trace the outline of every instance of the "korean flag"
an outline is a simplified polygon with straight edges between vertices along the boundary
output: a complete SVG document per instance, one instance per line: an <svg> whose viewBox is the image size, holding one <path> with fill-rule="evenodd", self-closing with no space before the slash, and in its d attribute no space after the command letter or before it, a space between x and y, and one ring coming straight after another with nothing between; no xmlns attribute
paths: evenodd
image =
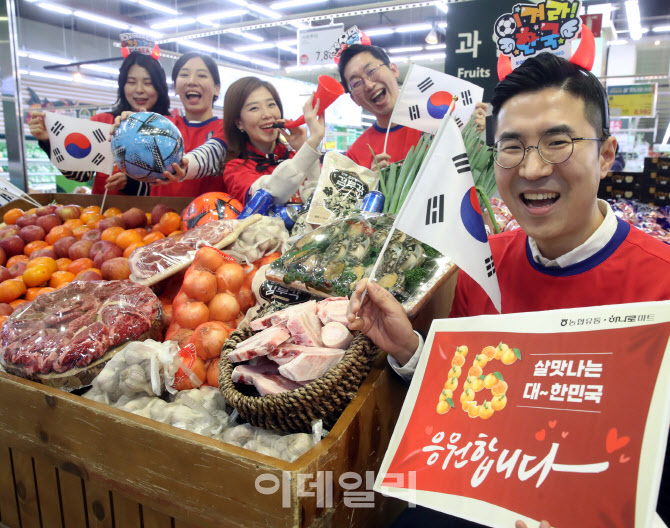
<svg viewBox="0 0 670 528"><path fill-rule="evenodd" d="M405 79L395 107L392 122L430 133L436 133L454 98L458 97L453 116L454 120L461 130L467 123L475 108L475 104L482 101L484 89L472 83L431 69L416 65L412 63Z"/></svg>
<svg viewBox="0 0 670 528"><path fill-rule="evenodd" d="M59 169L66 171L93 171L111 174L113 169L113 161L109 139L109 125L85 119L80 119L49 112L45 113L45 124L48 132L51 150L50 157L53 164Z"/></svg>

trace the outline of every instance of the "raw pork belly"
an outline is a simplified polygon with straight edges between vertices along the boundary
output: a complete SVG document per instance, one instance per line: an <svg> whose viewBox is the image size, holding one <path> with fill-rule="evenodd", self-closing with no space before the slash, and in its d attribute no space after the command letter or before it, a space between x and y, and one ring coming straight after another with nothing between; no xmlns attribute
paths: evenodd
<svg viewBox="0 0 670 528"><path fill-rule="evenodd" d="M237 345L236 349L228 354L228 359L234 363L247 360L259 356L265 356L290 337L290 333L286 327L282 325L277 325L256 334L245 341Z"/></svg>
<svg viewBox="0 0 670 528"><path fill-rule="evenodd" d="M324 345L321 339L321 323L315 312L307 311L301 311L290 315L286 324L291 335L292 339L292 343L299 345L303 345L315 347L320 347Z"/></svg>
<svg viewBox="0 0 670 528"><path fill-rule="evenodd" d="M322 327L321 334L322 342L326 347L338 349L347 349L353 338L353 336L346 326L338 322L332 321Z"/></svg>
<svg viewBox="0 0 670 528"><path fill-rule="evenodd" d="M338 322L348 327L349 323L346 316L349 301L347 297L334 297L320 301L317 305L317 314L323 325L325 325L331 322Z"/></svg>
<svg viewBox="0 0 670 528"><path fill-rule="evenodd" d="M284 392L292 391L301 388L302 385L294 382L280 375L256 375L253 383L261 396L274 395Z"/></svg>
<svg viewBox="0 0 670 528"><path fill-rule="evenodd" d="M279 373L285 377L297 382L312 380L322 376L336 364L341 360L344 355L345 351L343 350L306 347L310 350L303 351L291 361L286 364L279 367Z"/></svg>
<svg viewBox="0 0 670 528"><path fill-rule="evenodd" d="M271 313L261 318L255 320L250 323L251 329L255 331L261 330L272 326L279 323L286 323L288 317L294 313L305 312L316 313L316 301L311 301L300 304L291 306L279 311Z"/></svg>
<svg viewBox="0 0 670 528"><path fill-rule="evenodd" d="M239 365L234 368L232 372L232 381L235 383L241 383L249 385L253 385L255 377L271 374L278 375L278 364L268 360L265 362L260 362L255 365Z"/></svg>

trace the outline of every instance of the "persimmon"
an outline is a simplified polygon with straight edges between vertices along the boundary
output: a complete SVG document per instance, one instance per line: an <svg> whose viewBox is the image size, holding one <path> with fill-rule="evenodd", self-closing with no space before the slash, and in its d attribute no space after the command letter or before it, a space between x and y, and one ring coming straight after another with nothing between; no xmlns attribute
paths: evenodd
<svg viewBox="0 0 670 528"><path fill-rule="evenodd" d="M163 214L158 224L160 230L163 234L167 236L176 231L180 229L181 225L181 219L180 215L174 212L168 212Z"/></svg>
<svg viewBox="0 0 670 528"><path fill-rule="evenodd" d="M24 250L24 255L30 256L32 252L41 249L48 247L50 245L46 241L40 240L36 240L25 245Z"/></svg>
<svg viewBox="0 0 670 528"><path fill-rule="evenodd" d="M26 291L26 286L22 279L15 278L3 281L0 285L0 303L7 303L9 304L23 295Z"/></svg>
<svg viewBox="0 0 670 528"><path fill-rule="evenodd" d="M68 284L74 280L75 276L74 274L68 271L58 271L53 273L49 282L49 287L57 289L67 284Z"/></svg>
<svg viewBox="0 0 670 528"><path fill-rule="evenodd" d="M71 264L65 269L76 276L81 272L86 270L92 268L94 264L92 259L88 258L82 258L72 261Z"/></svg>
<svg viewBox="0 0 670 528"><path fill-rule="evenodd" d="M122 227L118 226L110 227L101 232L101 240L109 241L114 243L119 235L125 231Z"/></svg>
<svg viewBox="0 0 670 528"><path fill-rule="evenodd" d="M47 235L46 234L45 240L48 244L53 246L53 244L62 238L74 236L72 229L64 225L60 225L51 229Z"/></svg>
<svg viewBox="0 0 670 528"><path fill-rule="evenodd" d="M7 211L3 216L3 220L6 224L10 225L14 225L18 219L25 214L24 211L18 208L14 208Z"/></svg>
<svg viewBox="0 0 670 528"><path fill-rule="evenodd" d="M142 242L142 236L136 231L132 230L128 230L118 235L115 242L117 246L123 250L127 249L130 245Z"/></svg>

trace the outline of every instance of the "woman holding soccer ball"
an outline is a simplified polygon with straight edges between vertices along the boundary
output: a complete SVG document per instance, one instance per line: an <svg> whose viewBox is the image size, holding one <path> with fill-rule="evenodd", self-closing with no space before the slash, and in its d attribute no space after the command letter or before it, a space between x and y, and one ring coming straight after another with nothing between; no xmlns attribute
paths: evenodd
<svg viewBox="0 0 670 528"><path fill-rule="evenodd" d="M132 52L123 62L119 70L117 101L111 112L95 114L90 120L110 124L114 123L115 118L125 112L136 112L143 108L162 115L169 114L170 104L165 73L158 60L138 52ZM62 171L67 178L75 181L84 182L94 178L92 194L103 194L107 188L109 194L149 195L150 187L146 184L130 179L120 172L109 175L103 173L90 171L74 172ZM40 147L46 152L50 152L49 138L45 125L43 112L33 112L29 124L31 134L39 140Z"/></svg>

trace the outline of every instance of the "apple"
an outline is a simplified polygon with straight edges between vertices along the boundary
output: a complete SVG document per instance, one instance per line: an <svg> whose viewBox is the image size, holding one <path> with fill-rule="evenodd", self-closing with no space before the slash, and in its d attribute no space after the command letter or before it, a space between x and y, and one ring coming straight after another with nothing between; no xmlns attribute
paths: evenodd
<svg viewBox="0 0 670 528"><path fill-rule="evenodd" d="M56 211L58 206L57 206L53 204L50 204L45 206L41 207L36 210L36 215L39 217L47 215L54 214Z"/></svg>
<svg viewBox="0 0 670 528"><path fill-rule="evenodd" d="M30 225L24 227L20 229L19 234L20 238L27 244L34 241L40 240L44 240L46 234L45 230L41 227L37 225Z"/></svg>
<svg viewBox="0 0 670 528"><path fill-rule="evenodd" d="M130 270L128 264L128 259L123 257L114 257L102 263L101 270L103 279L108 280L127 280L130 276Z"/></svg>
<svg viewBox="0 0 670 528"><path fill-rule="evenodd" d="M76 260L82 258L90 258L90 251L95 242L88 240L82 239L71 244L68 250L68 257L72 260Z"/></svg>
<svg viewBox="0 0 670 528"><path fill-rule="evenodd" d="M72 245L79 241L74 237L64 237L55 242L53 246L53 250L58 258L69 258L69 250Z"/></svg>
<svg viewBox="0 0 670 528"><path fill-rule="evenodd" d="M25 214L17 219L16 224L14 224L20 228L29 225L36 225L38 217L36 214Z"/></svg>
<svg viewBox="0 0 670 528"><path fill-rule="evenodd" d="M3 282L8 279L12 278L11 274L8 269L4 266L0 266L0 283ZM6 315L4 314L0 314L1 315Z"/></svg>
<svg viewBox="0 0 670 528"><path fill-rule="evenodd" d="M95 242L91 248L89 258L94 259L98 252L106 248L117 247L113 242L100 240Z"/></svg>
<svg viewBox="0 0 670 528"><path fill-rule="evenodd" d="M10 304L4 303L0 303L0 316L8 316L12 314L13 313L13 309Z"/></svg>
<svg viewBox="0 0 670 528"><path fill-rule="evenodd" d="M13 235L0 240L0 246L6 253L10 257L16 255L22 254L25 246L23 239L17 235Z"/></svg>
<svg viewBox="0 0 670 528"><path fill-rule="evenodd" d="M12 265L8 270L11 276L11 278L15 278L23 275L23 274L27 268L27 263L22 261L19 261Z"/></svg>
<svg viewBox="0 0 670 528"><path fill-rule="evenodd" d="M174 209L163 204L158 203L153 207L151 214L151 223L154 225L159 223L160 219L165 213L170 212L174 212Z"/></svg>
<svg viewBox="0 0 670 528"><path fill-rule="evenodd" d="M8 225L1 228L0 229L0 239L15 235L19 235L18 234L21 228L19 226L13 225Z"/></svg>
<svg viewBox="0 0 670 528"><path fill-rule="evenodd" d="M53 249L46 247L48 248L44 248L33 251L28 259L32 260L39 257L47 257L51 258L55 260L57 257Z"/></svg>
<svg viewBox="0 0 670 528"><path fill-rule="evenodd" d="M147 218L145 213L141 209L134 207L124 212L121 217L125 223L127 229L141 228L147 225Z"/></svg>
<svg viewBox="0 0 670 528"><path fill-rule="evenodd" d="M120 227L124 229L126 228L125 222L122 217L116 216L112 216L114 217L106 218L100 222L99 227L100 230L103 231L108 228L115 227Z"/></svg>
<svg viewBox="0 0 670 528"><path fill-rule="evenodd" d="M49 233L53 228L62 224L60 218L54 214L48 214L50 215L45 215L38 217L36 224L43 229L44 229L45 233Z"/></svg>
<svg viewBox="0 0 670 528"><path fill-rule="evenodd" d="M123 252L117 245L112 245L112 247L107 247L102 249L98 251L93 259L94 267L101 270L103 264L107 261L118 257L122 257Z"/></svg>
<svg viewBox="0 0 670 528"><path fill-rule="evenodd" d="M67 220L80 218L81 212L79 207L72 205L65 206L61 206L56 209L56 214L63 222Z"/></svg>
<svg viewBox="0 0 670 528"><path fill-rule="evenodd" d="M74 282L79 281L103 281L102 277L96 272L91 270L85 270L78 275L74 280Z"/></svg>
<svg viewBox="0 0 670 528"><path fill-rule="evenodd" d="M92 229L87 231L82 235L81 240L85 240L93 242L99 241L101 237L101 233L102 233L100 229Z"/></svg>
<svg viewBox="0 0 670 528"><path fill-rule="evenodd" d="M7 256L4 250L5 249L0 248L0 265L3 266L6 264L7 260Z"/></svg>

